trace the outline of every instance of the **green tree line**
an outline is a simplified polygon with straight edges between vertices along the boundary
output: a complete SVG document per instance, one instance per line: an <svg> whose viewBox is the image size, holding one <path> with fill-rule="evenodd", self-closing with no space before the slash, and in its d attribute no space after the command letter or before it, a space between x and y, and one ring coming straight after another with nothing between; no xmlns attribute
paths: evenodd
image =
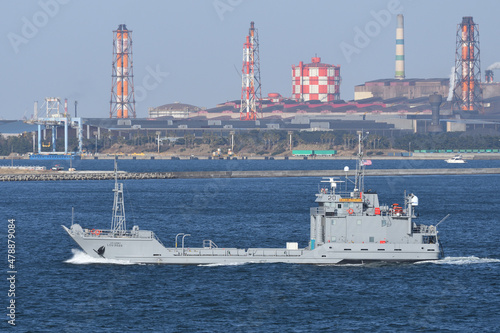
<svg viewBox="0 0 500 333"><path fill-rule="evenodd" d="M450 133L428 134L413 133L390 136L383 136L379 134L370 134L365 143L366 148L370 150L394 149L407 150L462 149L500 149L500 135L492 135L470 134L462 132L448 132ZM252 130L248 131L234 131L235 152L244 149L256 154L280 153L289 149L289 135L287 131L279 130ZM348 150L356 148L358 143L357 135L351 132L343 131L327 131L303 132L297 131L292 133L292 148L301 145L321 145L329 149ZM128 138L120 137L109 131L103 134L99 140L89 139L83 139L83 150L90 152L101 151L116 144L140 147L144 152L157 150L157 136L139 131L130 135ZM206 131L201 137L195 136L192 132L188 132L174 143L164 140L161 147L162 151L168 150L171 146L181 146L186 149L193 148L202 144L207 144L211 149L231 147L231 134L218 132ZM33 140L30 132L19 136L0 137L0 155L5 156L11 153L25 154L33 151ZM76 138L70 138L68 144L69 151L77 151L78 145ZM56 144L59 152L64 148L64 139L59 138ZM161 133L162 137L174 135L168 131ZM53 147L44 147L43 151L51 151ZM47 146L50 141L43 141Z"/></svg>

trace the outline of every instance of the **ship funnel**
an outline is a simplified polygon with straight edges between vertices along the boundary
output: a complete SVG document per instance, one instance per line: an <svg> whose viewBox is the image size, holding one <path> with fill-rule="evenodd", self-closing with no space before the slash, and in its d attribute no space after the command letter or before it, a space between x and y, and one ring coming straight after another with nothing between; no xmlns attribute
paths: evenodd
<svg viewBox="0 0 500 333"><path fill-rule="evenodd" d="M405 79L405 73L404 50L404 19L402 14L398 14L397 17L396 40L396 45L395 68L395 79Z"/></svg>

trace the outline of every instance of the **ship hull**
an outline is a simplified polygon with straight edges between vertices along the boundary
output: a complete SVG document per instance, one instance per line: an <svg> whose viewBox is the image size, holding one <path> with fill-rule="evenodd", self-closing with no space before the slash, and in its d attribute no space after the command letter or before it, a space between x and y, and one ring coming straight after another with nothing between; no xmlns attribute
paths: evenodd
<svg viewBox="0 0 500 333"><path fill-rule="evenodd" d="M261 263L282 263L323 265L361 263L380 261L389 262L410 262L439 259L439 246L435 244L366 244L334 243L324 244L314 249L258 248L239 249L235 248L186 248L177 247L169 248L164 246L154 237L143 238L139 237L111 237L99 235L85 235L63 226L67 233L80 247L84 252L93 257L117 260L135 264L179 264L190 265Z"/></svg>

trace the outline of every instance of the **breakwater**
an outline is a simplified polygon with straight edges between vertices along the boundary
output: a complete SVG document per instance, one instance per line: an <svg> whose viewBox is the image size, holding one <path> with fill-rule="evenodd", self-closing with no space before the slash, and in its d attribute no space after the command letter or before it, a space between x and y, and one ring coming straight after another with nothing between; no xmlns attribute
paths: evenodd
<svg viewBox="0 0 500 333"><path fill-rule="evenodd" d="M119 180L138 179L185 179L208 178L261 178L284 177L314 177L333 176L340 177L345 176L344 170L267 170L265 171L203 171L181 172L126 172L122 171L118 172L117 176ZM12 174L0 174L0 181L47 181L80 180L110 180L115 178L113 171L60 171L56 172L32 172ZM471 175L500 174L500 168L437 168L435 169L372 169L364 171L366 176L408 176L431 175ZM353 171L349 171L348 176L354 176Z"/></svg>

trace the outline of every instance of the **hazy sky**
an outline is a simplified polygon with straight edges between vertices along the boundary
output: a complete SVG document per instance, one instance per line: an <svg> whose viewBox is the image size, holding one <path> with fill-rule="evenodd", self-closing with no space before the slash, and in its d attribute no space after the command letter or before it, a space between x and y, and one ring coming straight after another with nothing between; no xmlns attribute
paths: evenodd
<svg viewBox="0 0 500 333"><path fill-rule="evenodd" d="M463 16L472 16L479 26L483 77L487 66L500 60L499 21L500 1L424 0L303 1L295 0L205 0L149 1L46 0L32 1L0 0L1 100L0 119L20 119L31 116L35 99L41 103L46 96L68 98L72 114L74 100L78 100L79 117L108 117L111 86L112 32L123 22L132 30L137 117L147 117L147 108L178 101L204 107L212 107L221 102L240 98L241 88L242 47L250 22L254 21L259 33L262 86L262 93L278 92L285 96L291 96L291 65L309 61L316 53L324 62L341 66L341 99L353 99L355 85L379 78L393 78L394 68L396 13L405 14L406 78L449 77L454 62L456 29Z"/></svg>

